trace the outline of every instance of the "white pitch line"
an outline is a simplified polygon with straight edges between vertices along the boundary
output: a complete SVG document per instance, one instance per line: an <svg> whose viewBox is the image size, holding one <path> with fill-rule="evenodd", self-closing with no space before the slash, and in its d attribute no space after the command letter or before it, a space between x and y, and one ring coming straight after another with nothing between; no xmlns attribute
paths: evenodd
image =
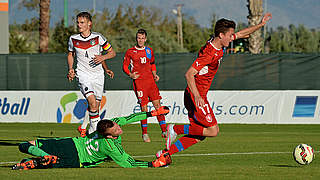
<svg viewBox="0 0 320 180"><path fill-rule="evenodd" d="M215 153L197 154L175 154L171 156L179 157L183 157L198 156L216 156L233 155L249 155L266 154L288 154L293 152L244 152L240 153ZM144 156L133 156L131 157L138 158L151 157L155 157L155 155L146 155ZM14 164L19 162L0 162L0 166L2 164ZM316 151L313 153L319 153L320 151Z"/></svg>
<svg viewBox="0 0 320 180"><path fill-rule="evenodd" d="M15 164L20 162L0 162L0 166L2 164Z"/></svg>
<svg viewBox="0 0 320 180"><path fill-rule="evenodd" d="M232 155L249 155L266 154L283 154L294 153L292 152L244 152L240 153L214 153L198 154L175 154L171 156L182 157L199 156L215 156ZM143 156L132 156L137 158L146 157L153 157L156 155L147 155ZM320 151L316 151L313 153L319 153Z"/></svg>

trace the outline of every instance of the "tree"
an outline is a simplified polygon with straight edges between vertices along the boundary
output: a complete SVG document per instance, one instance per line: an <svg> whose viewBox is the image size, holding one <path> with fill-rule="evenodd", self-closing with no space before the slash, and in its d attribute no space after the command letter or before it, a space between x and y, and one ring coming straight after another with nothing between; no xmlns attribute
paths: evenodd
<svg viewBox="0 0 320 180"><path fill-rule="evenodd" d="M25 36L25 35L16 30L12 30L10 31L9 46L9 50L10 54L13 53L30 53L34 52L32 51L33 47L32 46L28 41L29 36Z"/></svg>
<svg viewBox="0 0 320 180"><path fill-rule="evenodd" d="M40 0L40 4L39 2L40 8L40 12L39 31L39 52L42 53L46 53L48 52L49 38L49 32L50 14L50 0Z"/></svg>
<svg viewBox="0 0 320 180"><path fill-rule="evenodd" d="M122 19L123 10L123 6L120 4L118 7L118 8L115 14L113 19L111 20L110 24L109 24L111 28L112 28L114 32L119 32L121 28L122 22L123 22Z"/></svg>
<svg viewBox="0 0 320 180"><path fill-rule="evenodd" d="M49 33L50 13L50 0L23 0L25 1L21 1L19 5L21 9L21 6L26 7L29 11L36 10L38 13L39 11L39 52L44 53L44 52L48 52L49 37ZM35 20L35 18L33 18L33 23Z"/></svg>
<svg viewBox="0 0 320 180"><path fill-rule="evenodd" d="M24 31L29 32L38 31L39 27L39 19L35 17L33 17L32 19L31 17L30 23L28 19L26 19L24 25L23 23L21 27Z"/></svg>
<svg viewBox="0 0 320 180"><path fill-rule="evenodd" d="M242 38L238 39L237 38L234 42L233 40L234 53L239 53L244 52L249 50L249 43L247 38ZM237 24L235 32L236 30L236 32L240 30L248 27L248 25L246 23L240 22L238 23ZM230 45L231 47L231 42Z"/></svg>
<svg viewBox="0 0 320 180"><path fill-rule="evenodd" d="M273 52L287 52L308 53L312 53L319 52L319 31L317 31L313 29L310 30L304 27L304 25L300 25L296 28L293 24L289 25L289 29L281 26L276 29L276 31L271 30L270 34L271 38L270 45L270 51Z"/></svg>
<svg viewBox="0 0 320 180"><path fill-rule="evenodd" d="M211 17L211 25L209 30L211 34L209 35L214 35L215 26L218 19L218 17L214 12Z"/></svg>
<svg viewBox="0 0 320 180"><path fill-rule="evenodd" d="M124 52L135 44L135 33L140 28L146 29L148 33L148 37L147 46L150 46L158 53L197 52L213 32L215 23L218 19L218 15L212 14L211 27L202 27L196 23L195 18L183 15L183 20L184 48L181 48L177 40L177 31L175 18L169 15L164 15L161 10L154 7L146 7L142 5L136 7L120 5L114 13L110 13L106 7L102 13L95 13L93 16L93 31L102 33L112 45L116 52ZM291 25L288 27L279 27L274 30L271 27L267 34L268 39L266 46L270 46L270 52L274 53L285 52L296 52L300 53L313 52L317 53L320 52L320 33L319 29L314 29L310 30L302 25L297 26ZM17 53L34 53L39 52L40 43L39 22L38 16L27 19L23 25L14 24L9 26L10 38L10 52ZM48 52L66 52L68 39L71 34L76 33L76 24L66 28L63 25L62 20L52 28L49 39L43 39L49 42ZM261 5L261 0L251 1L247 0L250 4L248 7L251 19L256 19L255 24L260 23L262 11L261 6L257 7L257 3ZM19 4L29 10L34 10L40 13L40 0L22 0ZM239 47L245 51L249 51L249 41L246 39L239 39L233 42L233 47ZM252 45L259 47L258 53L262 51L262 45L255 42L259 40L262 43L261 31L257 37L251 35L250 42L250 50L253 54ZM236 31L249 26L243 23L237 23ZM49 8L47 8L47 18L49 18ZM47 19L47 27L49 28L49 19ZM75 10L76 15L81 10ZM48 7L50 6L50 0L46 0L49 2ZM49 29L46 29L48 36ZM252 21L250 25L254 25Z"/></svg>
<svg viewBox="0 0 320 180"><path fill-rule="evenodd" d="M24 0L19 3L19 8L24 7L26 7L29 11L36 10L38 13L39 11L39 6L40 0Z"/></svg>
<svg viewBox="0 0 320 180"><path fill-rule="evenodd" d="M58 53L56 52L63 53L67 52L68 44L68 39L72 34L76 34L77 33L72 26L66 27L64 27L64 21L63 19L58 23L57 23L54 29L52 37L50 40L49 47L49 52L53 52Z"/></svg>
<svg viewBox="0 0 320 180"><path fill-rule="evenodd" d="M210 30L209 30L206 28L202 28L198 25L193 17L189 17L185 15L183 15L183 21L184 47L187 51L192 52L198 52L202 45L203 46L206 42L206 40L208 40L211 34Z"/></svg>
<svg viewBox="0 0 320 180"><path fill-rule="evenodd" d="M248 0L248 5L247 5L249 12L248 18L249 26L253 26L258 24L260 23L263 11L262 4L262 0ZM256 54L261 53L262 49L262 38L261 36L262 34L260 29L250 35L249 40L249 51L254 54Z"/></svg>

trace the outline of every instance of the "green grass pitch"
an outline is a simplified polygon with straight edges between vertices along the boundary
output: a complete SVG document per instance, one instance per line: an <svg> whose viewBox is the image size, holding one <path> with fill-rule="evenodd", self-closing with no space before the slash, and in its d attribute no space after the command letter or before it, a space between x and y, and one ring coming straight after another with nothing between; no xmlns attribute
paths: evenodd
<svg viewBox="0 0 320 180"><path fill-rule="evenodd" d="M9 179L54 179L58 180L63 179L135 179L139 180L144 179L154 180L159 179L172 179L176 180L183 179L216 179L223 180L232 179L236 180L261 179L269 180L280 179L286 180L303 179L320 179L320 159L318 159L320 147L320 125L254 125L232 124L220 124L220 134L214 138L208 138L184 151L176 154L172 156L173 162L168 168L141 168L127 169L121 168L113 162L106 162L95 168L81 169L39 169L23 171L15 171L11 170L11 166L16 162L30 155L20 153L17 146L19 142L31 140L38 138L71 137L79 135L76 130L78 124L25 123L0 123L0 179L4 180ZM159 125L155 124L149 124L149 133L152 143L142 143L140 125L135 124L123 127L124 131L123 138L123 146L126 151L137 159L150 161L154 159L154 154L160 149L164 147L165 141L161 138ZM316 157L310 165L303 166L299 165L293 160L292 153L294 147L301 143L310 144L316 152Z"/></svg>

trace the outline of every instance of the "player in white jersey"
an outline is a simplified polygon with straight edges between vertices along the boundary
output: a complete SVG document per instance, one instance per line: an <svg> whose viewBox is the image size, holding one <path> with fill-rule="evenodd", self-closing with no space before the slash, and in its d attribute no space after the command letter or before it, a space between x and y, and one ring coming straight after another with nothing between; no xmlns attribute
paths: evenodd
<svg viewBox="0 0 320 180"><path fill-rule="evenodd" d="M92 22L91 15L87 12L82 12L77 15L77 25L79 33L74 35L70 36L68 46L68 66L69 70L67 76L70 82L76 77L78 81L79 87L82 93L85 97L88 102L89 108L89 116L90 124L89 133L90 133L96 130L96 126L99 120L99 107L102 96L104 85L104 68L108 68L106 67L105 60L113 58L116 54L111 45L104 36L99 33L95 32L91 32ZM81 136L85 136L86 123L81 126L85 128L80 128L81 132ZM73 69L74 57L76 57L77 63L76 71ZM108 75L113 77L113 72L107 69L105 69ZM102 55L103 50L108 54Z"/></svg>

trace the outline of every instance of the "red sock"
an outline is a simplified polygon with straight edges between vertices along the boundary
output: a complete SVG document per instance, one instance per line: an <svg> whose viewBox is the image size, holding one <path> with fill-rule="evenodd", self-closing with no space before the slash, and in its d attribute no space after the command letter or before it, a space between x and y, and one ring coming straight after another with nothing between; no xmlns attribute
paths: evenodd
<svg viewBox="0 0 320 180"><path fill-rule="evenodd" d="M193 123L192 124L182 125L176 125L173 127L175 132L179 135L179 134L194 135L199 136L203 136L203 131L204 127L200 125Z"/></svg>
<svg viewBox="0 0 320 180"><path fill-rule="evenodd" d="M187 136L184 136L179 139L173 144L170 146L169 150L169 154L171 155L177 152L183 151L184 150L197 143L198 141L197 139L190 137L186 135Z"/></svg>
<svg viewBox="0 0 320 180"><path fill-rule="evenodd" d="M89 118L91 121L95 121L100 119L99 114L99 112L97 111L93 112L89 111Z"/></svg>
<svg viewBox="0 0 320 180"><path fill-rule="evenodd" d="M161 116L157 116L157 119L159 124L162 131L162 132L166 132L166 127L165 116L163 115L159 115Z"/></svg>
<svg viewBox="0 0 320 180"><path fill-rule="evenodd" d="M147 134L147 127L148 129L147 119L143 119L145 120L141 120L141 122L142 134Z"/></svg>
<svg viewBox="0 0 320 180"><path fill-rule="evenodd" d="M177 134L177 135L181 134L185 134L185 130L184 132L185 128L184 130L185 125L174 125L173 130L174 128L174 130Z"/></svg>
<svg viewBox="0 0 320 180"><path fill-rule="evenodd" d="M193 123L191 125L190 123L189 133L190 135L203 136L203 131L204 127L200 125Z"/></svg>

